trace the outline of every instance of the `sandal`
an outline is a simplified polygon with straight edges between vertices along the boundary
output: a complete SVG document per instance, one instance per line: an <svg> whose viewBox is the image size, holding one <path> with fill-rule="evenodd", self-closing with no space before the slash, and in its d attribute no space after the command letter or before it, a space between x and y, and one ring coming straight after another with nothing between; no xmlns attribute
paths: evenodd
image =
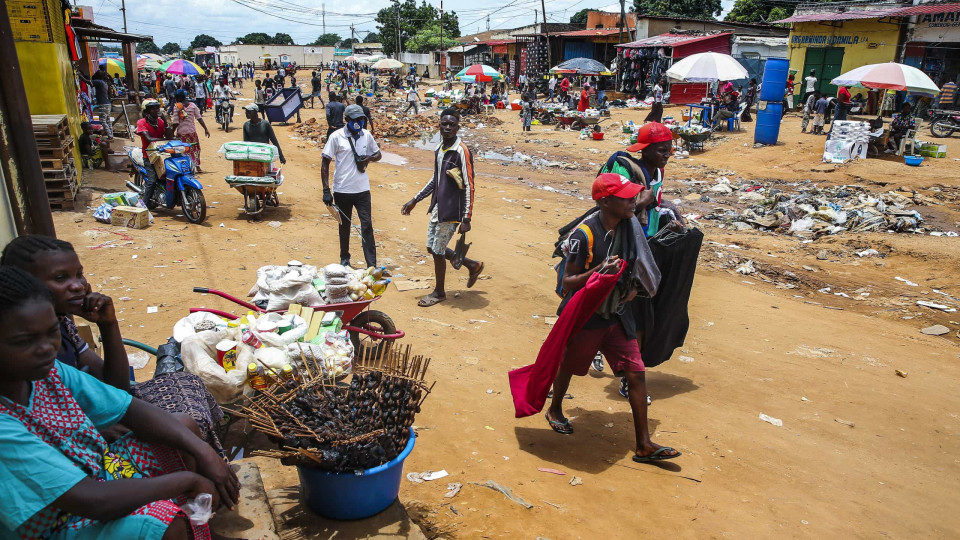
<svg viewBox="0 0 960 540"><path fill-rule="evenodd" d="M467 284L467 288L472 288L475 284L479 278L484 268L484 263L480 262L475 272L469 272L469 278Z"/></svg>
<svg viewBox="0 0 960 540"><path fill-rule="evenodd" d="M678 452L673 455L662 455L664 452L677 451L670 447L661 447L648 456L642 456L635 454L632 458L634 462L641 463L647 463L655 461L660 461L673 459L682 455L682 453Z"/></svg>
<svg viewBox="0 0 960 540"><path fill-rule="evenodd" d="M548 415L544 415L550 426L555 432L566 435L573 434L574 430L571 424L567 418L562 422L551 420Z"/></svg>
<svg viewBox="0 0 960 540"><path fill-rule="evenodd" d="M435 305L445 300L447 297L440 298L432 295L428 295L419 299L418 304L419 307L430 307Z"/></svg>

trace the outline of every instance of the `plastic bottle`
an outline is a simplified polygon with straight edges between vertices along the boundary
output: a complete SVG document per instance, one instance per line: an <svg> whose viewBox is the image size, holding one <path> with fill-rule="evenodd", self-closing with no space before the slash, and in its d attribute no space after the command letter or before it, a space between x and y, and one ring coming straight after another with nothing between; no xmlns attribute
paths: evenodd
<svg viewBox="0 0 960 540"><path fill-rule="evenodd" d="M252 362L247 365L247 381L250 387L257 391L265 390L269 385L269 379L264 374L263 368Z"/></svg>
<svg viewBox="0 0 960 540"><path fill-rule="evenodd" d="M246 344L256 349L260 348L262 346L262 342L251 331L247 330L242 333L242 341Z"/></svg>
<svg viewBox="0 0 960 540"><path fill-rule="evenodd" d="M372 292L377 296L381 296L386 290L391 281L390 278L380 280L376 281L372 287Z"/></svg>
<svg viewBox="0 0 960 540"><path fill-rule="evenodd" d="M281 384L288 389L291 389L295 387L299 384L299 374L291 365L287 364L282 367L279 376Z"/></svg>
<svg viewBox="0 0 960 540"><path fill-rule="evenodd" d="M378 281L382 279L387 270L385 266L381 266L370 272L371 277L376 281Z"/></svg>

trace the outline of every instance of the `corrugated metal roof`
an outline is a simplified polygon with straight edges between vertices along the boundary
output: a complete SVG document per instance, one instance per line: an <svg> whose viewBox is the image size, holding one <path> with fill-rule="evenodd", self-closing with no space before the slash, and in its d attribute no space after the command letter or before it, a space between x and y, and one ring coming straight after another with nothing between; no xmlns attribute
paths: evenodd
<svg viewBox="0 0 960 540"><path fill-rule="evenodd" d="M948 13L949 12L960 11L960 3L954 3L950 4L942 3L924 3L900 9L897 13L898 16L904 16L928 14Z"/></svg>
<svg viewBox="0 0 960 540"><path fill-rule="evenodd" d="M782 20L774 21L775 24L784 23L793 23L838 20L877 19L888 17L897 16L898 12L902 8L888 8L886 9L854 10L848 11L823 11L812 13L797 14Z"/></svg>
<svg viewBox="0 0 960 540"><path fill-rule="evenodd" d="M556 34L557 35L565 37L602 37L614 35L619 35L620 31L618 28L607 29L590 29L567 32ZM629 36L632 29L624 28L624 32Z"/></svg>
<svg viewBox="0 0 960 540"><path fill-rule="evenodd" d="M699 41L715 38L721 36L730 36L733 32L725 32L716 34L696 36L681 34L663 34L646 38L633 42L617 45L617 47L624 48L665 47L673 47L690 44Z"/></svg>

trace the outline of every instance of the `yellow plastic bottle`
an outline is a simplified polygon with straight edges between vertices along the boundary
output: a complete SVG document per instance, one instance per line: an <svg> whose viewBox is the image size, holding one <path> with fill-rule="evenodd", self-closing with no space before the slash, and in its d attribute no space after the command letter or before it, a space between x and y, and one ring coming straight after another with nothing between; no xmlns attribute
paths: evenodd
<svg viewBox="0 0 960 540"><path fill-rule="evenodd" d="M269 379L264 375L263 368L252 362L248 364L247 371L247 381L251 388L255 390L265 390L269 385Z"/></svg>
<svg viewBox="0 0 960 540"><path fill-rule="evenodd" d="M385 279L379 280L372 285L372 290L375 296L381 296L386 290L391 281L390 277Z"/></svg>

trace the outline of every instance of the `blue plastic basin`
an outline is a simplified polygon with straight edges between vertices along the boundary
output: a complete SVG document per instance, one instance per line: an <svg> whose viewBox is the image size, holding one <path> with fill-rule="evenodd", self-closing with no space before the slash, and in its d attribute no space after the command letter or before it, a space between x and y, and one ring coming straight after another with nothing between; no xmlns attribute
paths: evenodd
<svg viewBox="0 0 960 540"><path fill-rule="evenodd" d="M346 473L336 473L305 466L297 466L301 487L301 498L310 510L324 517L339 520L353 520L366 518L381 512L391 505L398 495L403 473L403 463L414 447L416 436L411 428L409 440L402 452L394 459L382 465L364 471L360 474Z"/></svg>
<svg viewBox="0 0 960 540"><path fill-rule="evenodd" d="M906 155L904 158L906 164L912 166L918 166L922 163L924 159L922 156Z"/></svg>

